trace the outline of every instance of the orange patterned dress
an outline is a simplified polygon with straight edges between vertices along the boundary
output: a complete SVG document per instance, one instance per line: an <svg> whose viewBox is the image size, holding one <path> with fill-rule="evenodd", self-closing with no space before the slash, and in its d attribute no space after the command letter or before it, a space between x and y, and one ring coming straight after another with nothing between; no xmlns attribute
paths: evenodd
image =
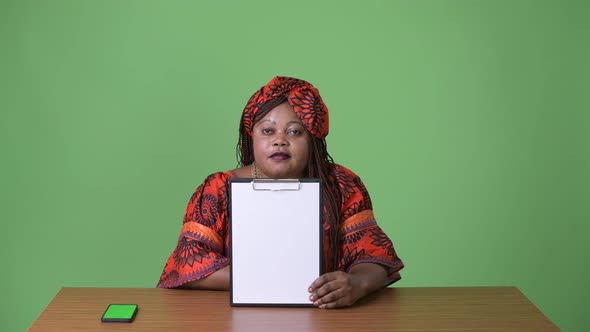
<svg viewBox="0 0 590 332"><path fill-rule="evenodd" d="M229 265L229 234L228 195L229 179L236 176L233 172L219 172L209 176L196 190L189 201L183 221L183 226L176 246L166 263L157 286L163 288L174 288L191 281L205 278L216 271ZM359 263L375 263L387 268L390 284L400 279L399 270L403 269L403 263L397 255L390 239L377 224L373 214L371 201L368 192L358 176L343 166L333 165L330 176L335 179L341 192L342 200L340 216L340 246L339 251L340 261L338 269L346 272L353 266ZM324 253L324 262L328 262L328 253ZM324 235L324 245L330 240Z"/></svg>

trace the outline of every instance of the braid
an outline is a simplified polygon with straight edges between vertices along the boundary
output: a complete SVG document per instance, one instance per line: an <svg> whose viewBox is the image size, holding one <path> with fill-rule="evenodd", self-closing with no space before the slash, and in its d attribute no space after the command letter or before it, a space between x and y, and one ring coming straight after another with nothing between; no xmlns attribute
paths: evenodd
<svg viewBox="0 0 590 332"><path fill-rule="evenodd" d="M236 151L238 163L238 167L242 167L253 163L254 159L253 152L253 146L252 137L246 132L242 121L240 125L238 145L236 147Z"/></svg>
<svg viewBox="0 0 590 332"><path fill-rule="evenodd" d="M328 235L329 239L329 248L327 248L331 261L327 262L329 271L323 271L326 272L337 271L340 258L339 256L340 238L339 230L341 193L334 177L330 176L330 173L334 164L333 159L327 151L327 145L325 139L320 139L310 135L310 153L307 170L308 177L321 179L322 183L323 220L326 221L329 227Z"/></svg>

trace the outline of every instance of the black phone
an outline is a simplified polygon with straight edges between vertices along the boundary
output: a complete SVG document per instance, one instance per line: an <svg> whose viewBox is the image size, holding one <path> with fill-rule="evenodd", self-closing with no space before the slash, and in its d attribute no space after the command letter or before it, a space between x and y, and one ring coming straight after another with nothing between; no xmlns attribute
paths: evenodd
<svg viewBox="0 0 590 332"><path fill-rule="evenodd" d="M104 322L132 322L135 317L138 310L138 304L110 304L105 311L102 316L101 321Z"/></svg>

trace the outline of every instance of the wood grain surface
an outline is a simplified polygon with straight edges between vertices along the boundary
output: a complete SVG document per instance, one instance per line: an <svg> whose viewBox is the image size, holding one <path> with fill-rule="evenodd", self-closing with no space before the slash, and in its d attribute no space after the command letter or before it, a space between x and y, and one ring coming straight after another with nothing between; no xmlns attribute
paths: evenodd
<svg viewBox="0 0 590 332"><path fill-rule="evenodd" d="M253 331L261 332L318 331L560 331L557 327L547 318L515 287L460 287L452 288L442 287L438 288L387 288L371 295L352 306L344 309L328 310L308 308L230 307L228 292L214 291L143 288L62 288L33 324L29 331ZM139 305L138 313L133 323L101 323L100 318L107 306L112 303L134 303Z"/></svg>

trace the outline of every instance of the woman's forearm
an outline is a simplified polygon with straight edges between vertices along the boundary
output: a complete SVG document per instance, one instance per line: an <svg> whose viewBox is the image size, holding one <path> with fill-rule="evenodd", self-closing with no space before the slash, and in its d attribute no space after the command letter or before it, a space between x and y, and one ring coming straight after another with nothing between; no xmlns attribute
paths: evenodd
<svg viewBox="0 0 590 332"><path fill-rule="evenodd" d="M230 275L229 271L230 267L226 266L205 278L198 280L192 281L182 285L178 288L198 289L219 290L229 290L229 279Z"/></svg>
<svg viewBox="0 0 590 332"><path fill-rule="evenodd" d="M379 264L367 263L361 263L352 267L349 271L349 273L361 278L361 288L363 292L363 296L368 294L385 286L388 280L387 272L385 268Z"/></svg>
<svg viewBox="0 0 590 332"><path fill-rule="evenodd" d="M384 287L387 281L387 273L384 267L377 264L367 263L362 263L354 266L350 269L349 273L362 278L361 287L364 295L368 294L376 290ZM229 290L229 285L230 267L227 266L202 279L189 282L179 287L180 288L197 289L222 290Z"/></svg>

